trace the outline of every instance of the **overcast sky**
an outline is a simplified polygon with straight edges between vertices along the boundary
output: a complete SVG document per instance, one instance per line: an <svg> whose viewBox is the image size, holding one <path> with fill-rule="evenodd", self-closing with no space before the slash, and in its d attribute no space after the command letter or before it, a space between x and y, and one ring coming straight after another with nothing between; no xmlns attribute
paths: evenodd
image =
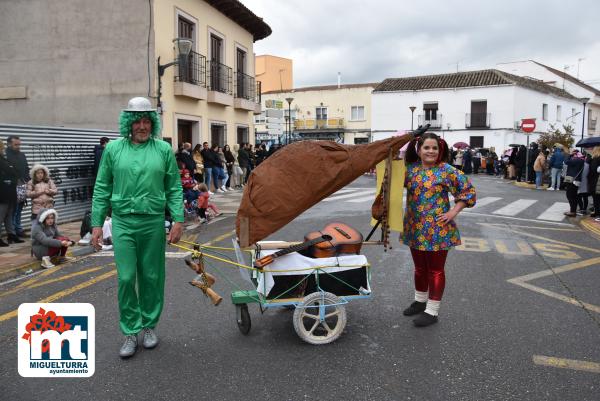
<svg viewBox="0 0 600 401"><path fill-rule="evenodd" d="M295 87L337 83L337 71L342 73L342 83L377 82L387 78L452 72L461 71L494 68L496 63L532 59L561 70L568 64L568 73L577 77L578 59L583 58L579 65L579 78L600 88L600 0L504 0L500 1L450 0L417 1L393 0L240 0L273 29L272 35L255 43L254 51L257 55L270 54L293 59Z"/></svg>

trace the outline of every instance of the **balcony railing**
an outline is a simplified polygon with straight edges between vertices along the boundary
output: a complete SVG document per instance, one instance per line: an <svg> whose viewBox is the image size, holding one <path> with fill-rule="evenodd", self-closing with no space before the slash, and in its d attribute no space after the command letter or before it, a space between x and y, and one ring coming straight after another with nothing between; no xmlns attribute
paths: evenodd
<svg viewBox="0 0 600 401"><path fill-rule="evenodd" d="M442 127L442 116L441 114L437 114L436 119L428 119L424 118L427 116L423 115L419 115L418 118L418 125L421 125L430 124L430 129L438 129Z"/></svg>
<svg viewBox="0 0 600 401"><path fill-rule="evenodd" d="M229 67L213 60L207 62L208 68L209 78L210 76L209 85L209 90L221 92L227 94L232 95L232 69Z"/></svg>
<svg viewBox="0 0 600 401"><path fill-rule="evenodd" d="M294 125L295 129L330 129L343 128L345 127L345 123L343 118L332 118L328 119L298 119L294 121Z"/></svg>
<svg viewBox="0 0 600 401"><path fill-rule="evenodd" d="M466 113L465 122L465 127L472 129L478 129L476 128L483 129L490 128L491 113Z"/></svg>
<svg viewBox="0 0 600 401"><path fill-rule="evenodd" d="M235 84L235 92L234 96L237 98L243 98L247 100L255 101L256 93L256 85L255 78L251 76L238 71L235 75L236 77Z"/></svg>
<svg viewBox="0 0 600 401"><path fill-rule="evenodd" d="M175 71L175 81L185 82L204 87L206 87L207 75L206 58L202 54L192 51L191 51L187 58L183 55L179 56L181 59Z"/></svg>

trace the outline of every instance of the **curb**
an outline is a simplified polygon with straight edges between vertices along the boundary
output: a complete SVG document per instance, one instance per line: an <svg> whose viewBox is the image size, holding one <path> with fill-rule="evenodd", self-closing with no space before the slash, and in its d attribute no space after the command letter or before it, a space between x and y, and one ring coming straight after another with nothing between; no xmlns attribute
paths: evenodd
<svg viewBox="0 0 600 401"><path fill-rule="evenodd" d="M518 187L531 189L535 190L535 184L530 184L526 182L521 182L513 181L512 183L513 185ZM546 189L550 186L543 184L541 188L538 190L548 190Z"/></svg>

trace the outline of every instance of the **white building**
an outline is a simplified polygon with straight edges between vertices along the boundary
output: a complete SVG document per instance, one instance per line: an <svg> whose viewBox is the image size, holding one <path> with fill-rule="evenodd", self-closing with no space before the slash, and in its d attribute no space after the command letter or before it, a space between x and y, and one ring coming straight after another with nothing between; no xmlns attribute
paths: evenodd
<svg viewBox="0 0 600 401"><path fill-rule="evenodd" d="M256 119L256 125L257 138L267 138L278 133L282 136L280 141L285 142L286 124L285 118L290 111L292 120L291 140L330 140L347 144L368 143L371 130L371 93L378 83L361 83L357 84L342 84L296 88L290 91L282 90L263 92L262 96L263 106L265 113ZM281 123L279 109L283 110L283 126ZM287 99L292 99L292 103L288 104ZM273 116L269 117L269 108Z"/></svg>
<svg viewBox="0 0 600 401"><path fill-rule="evenodd" d="M414 107L414 127L426 123L432 124L430 130L437 131L451 145L457 142L465 142L474 147L493 147L498 151L504 150L514 143L526 144L526 135L518 129L522 118L536 118L536 129L530 140L535 141L540 133L546 132L552 123L560 128L564 124L571 124L576 130L581 128L570 116L582 111L583 105L577 98L563 90L536 80L520 77L497 70L486 70L393 79L386 79L374 89L372 99L372 140L388 137L400 130L409 130L413 122L410 107Z"/></svg>
<svg viewBox="0 0 600 401"><path fill-rule="evenodd" d="M574 96L580 99L580 101L588 99L586 107L586 114L585 118L581 113L574 117L581 124L585 124L583 133L586 135L595 136L600 135L600 126L597 122L600 114L600 90L595 88L564 72L532 60L501 63L497 65L497 69L513 74L525 77L530 77L541 80L545 83L563 89ZM574 133L582 135L581 125L580 125L580 129Z"/></svg>

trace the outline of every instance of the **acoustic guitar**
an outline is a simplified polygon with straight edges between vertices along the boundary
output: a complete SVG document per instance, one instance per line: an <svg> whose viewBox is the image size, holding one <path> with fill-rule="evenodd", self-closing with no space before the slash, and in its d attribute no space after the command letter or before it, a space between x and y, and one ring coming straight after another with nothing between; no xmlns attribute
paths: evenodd
<svg viewBox="0 0 600 401"><path fill-rule="evenodd" d="M316 258L323 258L336 256L340 254L359 254L361 249L363 238L361 233L346 224L334 222L330 223L321 230L310 233L304 236L305 242L280 250L272 254L264 256L253 263L255 268L262 269L279 257L291 253L307 249L308 256Z"/></svg>

